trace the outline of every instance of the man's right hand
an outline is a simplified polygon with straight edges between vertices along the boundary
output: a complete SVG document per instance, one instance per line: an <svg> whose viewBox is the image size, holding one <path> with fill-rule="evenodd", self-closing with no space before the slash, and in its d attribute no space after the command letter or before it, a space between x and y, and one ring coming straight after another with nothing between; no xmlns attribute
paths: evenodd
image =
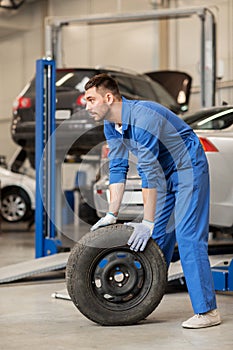
<svg viewBox="0 0 233 350"><path fill-rule="evenodd" d="M95 224L91 227L90 231L94 231L101 227L107 226L113 224L115 224L118 218L118 217L113 214L113 213L108 213L103 217Z"/></svg>

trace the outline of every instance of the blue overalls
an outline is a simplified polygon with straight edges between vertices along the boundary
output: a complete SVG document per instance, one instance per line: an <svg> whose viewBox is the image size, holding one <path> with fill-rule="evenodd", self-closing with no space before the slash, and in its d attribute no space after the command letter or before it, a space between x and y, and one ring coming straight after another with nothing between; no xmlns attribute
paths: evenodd
<svg viewBox="0 0 233 350"><path fill-rule="evenodd" d="M106 120L104 126L105 136L109 146L110 175L109 183L125 182L128 169L128 152L130 151L137 156L138 161L137 168L142 181L142 188L157 188L157 199L154 230L152 236L163 251L168 267L173 254L176 241L177 241L182 266L193 308L195 313L204 313L216 308L216 300L208 255L209 211L209 182L208 165L206 157L198 138L191 128L170 110L154 102L130 100L123 98L122 109L122 133L116 130L116 125Z"/></svg>

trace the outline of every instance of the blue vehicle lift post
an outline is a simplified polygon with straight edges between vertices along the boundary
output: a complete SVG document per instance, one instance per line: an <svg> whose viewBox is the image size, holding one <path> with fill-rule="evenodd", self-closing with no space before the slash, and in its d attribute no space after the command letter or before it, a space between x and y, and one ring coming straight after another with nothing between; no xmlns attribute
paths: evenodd
<svg viewBox="0 0 233 350"><path fill-rule="evenodd" d="M36 61L36 149L36 188L35 239L35 256L38 258L57 253L61 242L56 237L56 217L55 206L56 200L55 196L56 190L56 143L55 120L55 102L56 90L55 83L56 71L55 60L41 59Z"/></svg>
<svg viewBox="0 0 233 350"><path fill-rule="evenodd" d="M225 263L225 266L224 264L219 266L213 267L212 266L212 271L214 282L214 284L215 290L220 291L233 291L233 259L229 260L231 261Z"/></svg>

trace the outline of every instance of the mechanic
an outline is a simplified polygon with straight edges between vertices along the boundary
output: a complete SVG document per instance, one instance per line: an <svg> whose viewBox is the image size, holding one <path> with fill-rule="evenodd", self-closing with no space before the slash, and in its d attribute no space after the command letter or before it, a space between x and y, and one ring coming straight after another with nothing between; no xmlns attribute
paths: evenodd
<svg viewBox="0 0 233 350"><path fill-rule="evenodd" d="M191 128L170 110L159 104L151 101L129 100L121 96L116 81L107 74L99 74L90 79L85 86L86 109L95 121L104 121L104 132L109 148L109 183L110 197L109 212L94 225L91 230L116 223L123 196L128 167L128 157L129 151L136 155L138 161L137 168L142 181L142 192L144 208L144 214L142 222L126 223L135 229L128 241L131 251L143 251L150 237L157 243L163 252L168 266L171 261L176 241L177 242L182 266L194 313L193 317L182 323L183 328L201 328L221 324L220 314L217 308L212 276L208 255L209 209L209 179L207 159L198 138Z"/></svg>

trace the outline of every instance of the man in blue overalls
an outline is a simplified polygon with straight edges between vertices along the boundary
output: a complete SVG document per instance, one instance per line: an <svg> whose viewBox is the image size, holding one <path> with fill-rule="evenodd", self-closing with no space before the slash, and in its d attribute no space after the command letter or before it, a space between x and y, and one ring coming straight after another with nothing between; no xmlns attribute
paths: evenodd
<svg viewBox="0 0 233 350"><path fill-rule="evenodd" d="M110 196L109 212L94 225L91 230L95 230L100 227L112 224L116 222L124 191L128 165L128 152L132 152L138 159L138 171L142 181L142 192L144 207L144 215L141 223L127 223L135 228L128 242L130 249L142 252L151 236L163 251L168 267L172 257L176 240L178 244L181 262L189 293L195 315L181 324L185 328L201 328L221 324L220 316L217 308L211 270L208 257L209 201L209 177L206 157L198 138L191 128L172 112L161 105L151 101L128 100L121 97L116 81L106 74L100 74L89 80L85 87L86 108L92 118L98 121L104 120L104 131L109 146L110 176L109 182Z"/></svg>

